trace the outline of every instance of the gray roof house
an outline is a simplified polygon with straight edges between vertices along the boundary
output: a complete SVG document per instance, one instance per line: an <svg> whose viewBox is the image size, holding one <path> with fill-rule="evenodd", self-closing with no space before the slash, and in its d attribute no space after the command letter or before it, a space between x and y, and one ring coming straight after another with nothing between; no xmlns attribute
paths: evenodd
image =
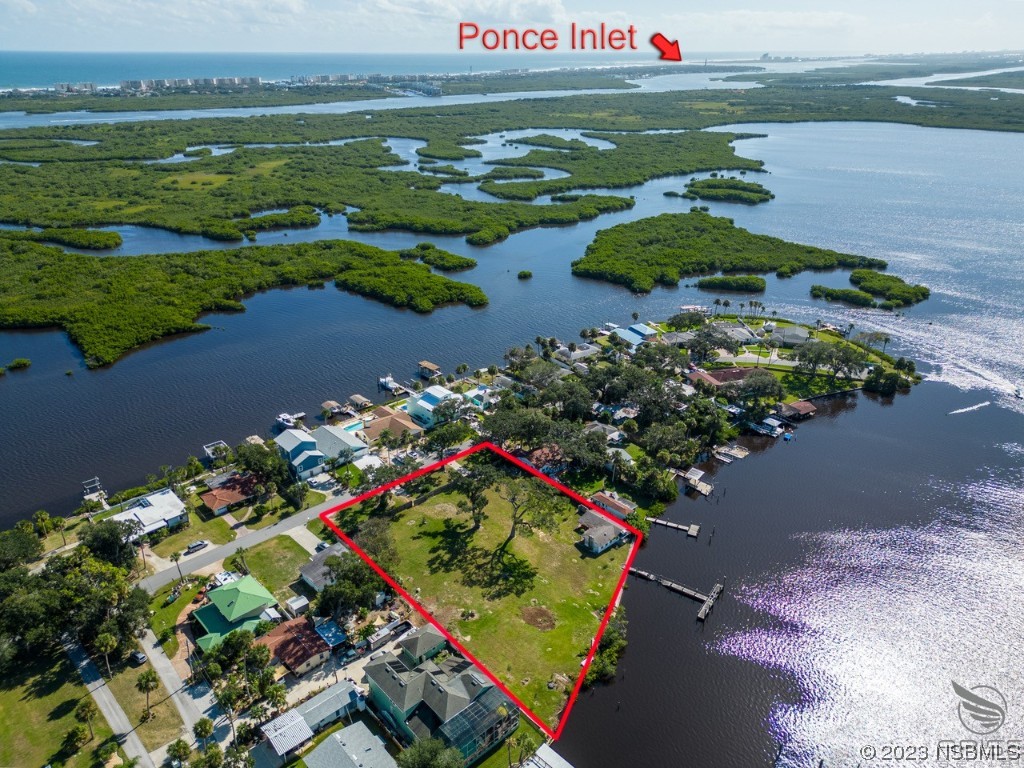
<svg viewBox="0 0 1024 768"><path fill-rule="evenodd" d="M629 533L623 528L615 524L605 516L588 508L580 517L578 526L584 530L579 544L594 555L600 554L627 538Z"/></svg>
<svg viewBox="0 0 1024 768"><path fill-rule="evenodd" d="M809 330L800 326L785 326L774 329L768 338L772 341L776 341L783 347L791 348L806 343L809 339Z"/></svg>
<svg viewBox="0 0 1024 768"><path fill-rule="evenodd" d="M373 734L363 722L359 721L330 735L313 750L304 756L303 760L307 768L397 768L397 763L388 753L382 740Z"/></svg>
<svg viewBox="0 0 1024 768"><path fill-rule="evenodd" d="M348 456L350 460L366 455L369 449L368 445L353 434L341 427L333 425L323 425L312 431L311 436L316 442L317 447L328 459L336 459L343 455Z"/></svg>
<svg viewBox="0 0 1024 768"><path fill-rule="evenodd" d="M389 652L367 664L364 671L368 683L370 700L381 717L410 742L435 737L460 750L468 765L513 732L519 724L518 708L471 662L454 653L437 663L432 657L412 666L400 657ZM433 644L432 633L422 631L411 637L412 643L402 649L402 658L418 650L436 657L439 651Z"/></svg>
<svg viewBox="0 0 1024 768"><path fill-rule="evenodd" d="M266 738L274 752L280 757L285 757L293 752L313 738L313 733L299 712L293 709L260 726L260 730Z"/></svg>
<svg viewBox="0 0 1024 768"><path fill-rule="evenodd" d="M318 593L332 582L331 572L325 564L327 559L332 556L339 556L349 551L342 543L336 542L313 556L310 562L300 567L300 579Z"/></svg>
<svg viewBox="0 0 1024 768"><path fill-rule="evenodd" d="M352 711L365 709L365 705L354 685L347 679L333 685L294 708L302 717L311 730L316 733L340 719Z"/></svg>

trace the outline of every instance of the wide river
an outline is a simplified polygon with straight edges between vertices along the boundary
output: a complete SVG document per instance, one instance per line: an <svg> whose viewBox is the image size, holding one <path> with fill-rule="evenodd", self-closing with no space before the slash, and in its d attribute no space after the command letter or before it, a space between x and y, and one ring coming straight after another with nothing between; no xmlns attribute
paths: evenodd
<svg viewBox="0 0 1024 768"><path fill-rule="evenodd" d="M902 315L850 310L809 300L811 282L845 285L845 272L770 281L764 302L782 315L890 331L890 351L912 355L926 372L926 382L893 402L863 396L825 408L790 444L763 445L748 458L718 471L711 501L682 499L668 512L670 519L704 526L698 542L665 530L655 531L636 564L704 590L723 578L728 590L706 626L695 623L696 605L651 584L631 582L625 598L632 638L617 681L582 697L557 748L578 766L763 766L779 766L856 765L861 745L926 744L972 736L960 724L950 679L967 686L995 685L1009 702L1004 738L1018 735L1024 723L1018 644L1024 630L1021 556L1024 407L1008 393L1024 379L1024 281L1019 268L1024 136L854 123L741 126L768 136L738 143L740 154L765 160L774 201L755 208L722 204L711 208L755 232L888 259L895 273L933 288L930 301ZM685 181L669 177L618 193L636 196L635 209L571 227L527 231L489 249L471 248L458 238L429 238L446 248L478 258L479 266L461 277L484 287L492 302L478 311L456 306L422 317L333 289L272 291L247 300L248 312L206 318L216 329L150 346L101 371L88 371L63 334L51 331L0 333L0 360L29 356L33 367L0 380L5 440L0 448L0 489L6 525L40 507L63 513L77 502L81 481L96 474L114 490L197 451L204 442L267 432L282 409L318 413L320 401L374 393L378 374L409 378L414 362L426 356L449 371L463 361L475 367L497 362L508 346L548 334L573 339L581 327L641 316L663 318L681 304L710 301L686 286L638 297L620 288L572 277L569 268L600 228L690 205L662 194ZM393 249L422 239L405 233L348 234L341 216L315 230L261 236L260 243L343 235ZM124 254L211 246L203 240L126 228ZM486 159L511 151L497 136L487 146ZM415 143L393 142L394 150L407 157ZM534 271L530 282L515 279L520 268Z"/></svg>

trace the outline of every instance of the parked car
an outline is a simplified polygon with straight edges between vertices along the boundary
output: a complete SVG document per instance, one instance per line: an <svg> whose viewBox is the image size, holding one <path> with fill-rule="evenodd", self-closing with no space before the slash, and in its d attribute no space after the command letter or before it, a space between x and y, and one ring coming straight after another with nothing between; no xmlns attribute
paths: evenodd
<svg viewBox="0 0 1024 768"><path fill-rule="evenodd" d="M199 540L191 543L187 546L186 550L186 554L192 554L201 550L209 546L210 541L204 540Z"/></svg>
<svg viewBox="0 0 1024 768"><path fill-rule="evenodd" d="M140 666L145 663L148 659L147 655L138 650L134 650L130 655L130 660L132 664L136 666Z"/></svg>
<svg viewBox="0 0 1024 768"><path fill-rule="evenodd" d="M321 541L315 546L315 551L318 553L328 548L330 546L329 542Z"/></svg>

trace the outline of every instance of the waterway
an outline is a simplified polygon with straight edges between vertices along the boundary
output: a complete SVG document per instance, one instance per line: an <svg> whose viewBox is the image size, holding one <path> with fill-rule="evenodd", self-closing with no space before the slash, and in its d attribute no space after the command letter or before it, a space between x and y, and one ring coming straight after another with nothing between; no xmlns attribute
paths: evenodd
<svg viewBox="0 0 1024 768"><path fill-rule="evenodd" d="M624 598L634 632L617 681L582 697L557 748L578 765L769 766L782 744L781 766L855 765L860 744L923 743L970 737L958 722L950 678L964 685L994 685L1006 695L1016 728L1023 685L1016 646L1021 633L1020 558L1024 408L1008 394L1024 377L1020 196L1024 165L1022 136L877 124L742 125L767 136L738 143L739 153L767 161L763 181L777 196L765 206L710 206L755 232L888 259L893 272L933 288L929 302L897 315L812 302L806 294L812 281L842 287L844 272L771 279L763 302L783 315L891 332L890 351L919 359L927 380L910 394L888 402L863 396L825 408L790 444L753 444L766 449L717 472L711 501L679 500L668 517L705 528L696 543L668 530L655 532L636 564L701 589L725 578L728 592L705 627L695 624L696 605L651 584L632 584ZM463 361L475 367L498 361L504 349L542 334L573 338L580 328L641 315L663 318L681 304L708 302L711 297L685 285L641 296L598 282L573 278L568 269L600 227L690 206L662 192L682 189L684 178L667 178L615 193L635 196L635 208L570 227L528 230L490 248L472 248L458 238L430 237L442 247L477 258L480 266L459 277L483 286L492 303L478 310L454 306L423 317L329 288L270 291L247 300L247 313L207 317L214 330L150 345L107 369L90 372L62 333L46 331L0 333L0 360L29 356L33 367L0 380L5 439L0 446L0 490L7 524L39 507L62 513L75 503L80 481L97 473L111 489L135 482L162 464L180 462L206 442L268 432L274 415L285 409L317 413L320 401L373 392L377 374L409 378L414 362L427 356L449 371ZM390 248L407 247L423 238L405 233L350 234L338 215L316 229L260 234L260 243L338 235ZM211 247L210 242L141 228L123 228L122 254ZM515 279L519 269L534 271L529 282ZM951 415L987 400L991 405Z"/></svg>

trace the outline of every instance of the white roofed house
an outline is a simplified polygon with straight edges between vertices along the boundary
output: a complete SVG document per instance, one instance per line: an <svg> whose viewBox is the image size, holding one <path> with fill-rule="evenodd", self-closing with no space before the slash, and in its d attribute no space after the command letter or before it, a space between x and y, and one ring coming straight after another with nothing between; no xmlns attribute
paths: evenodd
<svg viewBox="0 0 1024 768"><path fill-rule="evenodd" d="M112 516L111 519L123 522L134 522L140 526L136 538L146 535L162 528L173 528L183 523L187 518L187 512L184 504L171 489L164 489L135 500L127 509Z"/></svg>
<svg viewBox="0 0 1024 768"><path fill-rule="evenodd" d="M435 413L436 409L445 401L454 399L461 400L458 396L443 386L437 385L432 385L409 400L408 405L408 414L413 420L429 429L437 424Z"/></svg>

